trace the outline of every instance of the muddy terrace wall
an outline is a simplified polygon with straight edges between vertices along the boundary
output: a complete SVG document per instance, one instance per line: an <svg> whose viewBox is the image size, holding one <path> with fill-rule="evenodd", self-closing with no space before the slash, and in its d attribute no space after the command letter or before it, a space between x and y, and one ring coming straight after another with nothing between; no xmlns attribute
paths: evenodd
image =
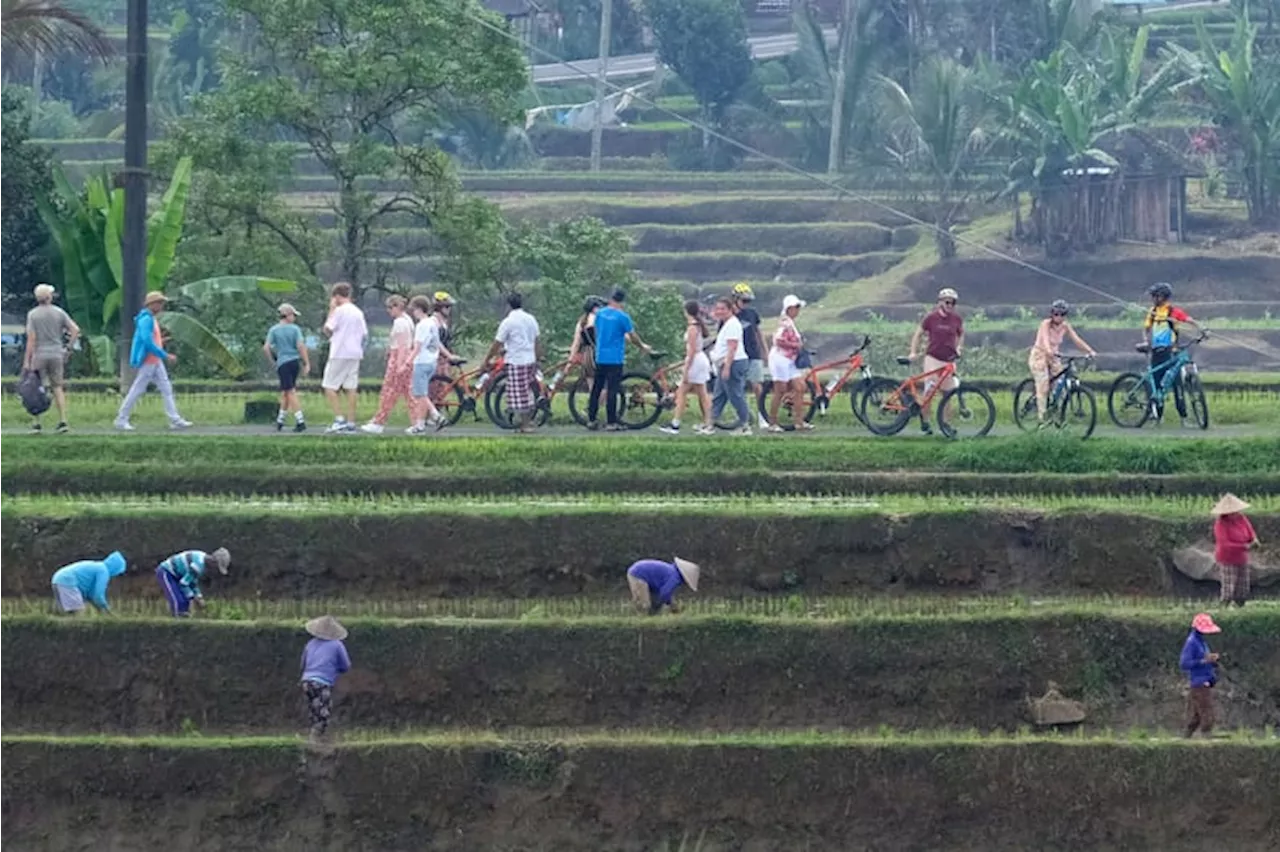
<svg viewBox="0 0 1280 852"><path fill-rule="evenodd" d="M1090 704L1092 726L1180 728L1186 702L1176 662L1187 627L1177 614L1159 622L1099 615L874 620L857 624L730 620L606 622L422 624L350 620L353 671L339 685L337 712L346 727L396 729L450 726L473 728L557 726L739 730L753 728L1015 729L1026 723L1025 696L1041 694L1050 678ZM113 622L101 619L86 623L11 617L3 621L2 717L5 733L67 731L174 732L193 724L201 731L294 731L303 715L296 683L304 635L298 627L235 623ZM1228 659L1218 699L1224 727L1280 725L1280 613L1262 610L1223 615L1224 634L1215 646Z"/></svg>
<svg viewBox="0 0 1280 852"><path fill-rule="evenodd" d="M705 564L704 589L718 596L790 589L812 594L852 594L885 589L1165 594L1175 583L1164 555L1209 533L1206 518L1176 521L1122 514L973 511L941 514L770 517L665 513L578 513L568 509L559 516L479 515L293 515L278 511L259 517L213 513L185 517L89 516L44 518L6 513L2 519L3 595L48 595L51 572L74 560L120 548L140 571L112 583L113 595L158 594L151 568L168 555L193 546L227 546L236 556L236 571L212 584L219 596L264 597L425 595L507 597L619 593L625 568L633 557L678 553ZM1264 542L1280 539L1280 516L1258 515L1253 522Z"/></svg>
<svg viewBox="0 0 1280 852"><path fill-rule="evenodd" d="M284 852L318 850L650 850L696 843L700 850L900 850L944 848L989 852L1036 850L1130 850L1263 852L1280 832L1280 747L1223 744L1074 744L811 746L655 745L427 748L410 744L341 748L324 762L300 773L298 750L290 746L141 747L78 746L6 741L3 745L5 841L15 849L213 850L267 848Z"/></svg>

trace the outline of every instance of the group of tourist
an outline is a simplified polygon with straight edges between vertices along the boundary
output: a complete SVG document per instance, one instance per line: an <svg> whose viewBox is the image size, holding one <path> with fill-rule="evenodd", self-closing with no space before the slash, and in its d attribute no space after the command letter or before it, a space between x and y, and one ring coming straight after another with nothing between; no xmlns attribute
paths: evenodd
<svg viewBox="0 0 1280 852"><path fill-rule="evenodd" d="M717 325L713 334L697 300L686 301L682 380L676 392L674 416L663 432L680 435L690 395L698 400L702 417L694 432L708 435L727 407L734 409L734 434L751 434L752 420L748 399L759 400L768 382L774 392L768 413L758 412L757 427L768 432L785 431L778 419L781 406L789 400L795 430L811 430L800 404L811 362L796 320L807 303L792 293L784 298L776 326L767 344L751 286L743 281L714 303L710 315ZM362 431L382 434L389 416L402 398L410 411L410 435L443 428L447 422L431 400L431 381L435 374L460 361L450 348L453 297L441 290L431 297L391 295L385 303L392 322L378 410ZM569 359L592 378L588 410L589 429L624 430L618 409L627 342L650 353L625 308L626 293L617 289L607 298L590 296L575 327ZM321 385L334 418L326 432L355 432L360 369L369 336L368 325L348 283L333 284L323 331L330 341ZM507 297L509 312L500 324L485 361L486 371L503 357L507 406L516 417L518 431L531 431L537 402L535 382L543 345L537 320L524 309L522 296L514 292ZM134 431L129 415L152 384L160 393L171 429L185 429L193 425L180 415L167 369L177 358L166 351L159 318L169 300L155 290L145 295L143 310L135 317L129 362L137 373L113 423L119 431ZM42 283L35 288L36 307L28 314L23 369L36 373L53 397L59 416L57 432L68 431L64 362L79 336L79 327L53 301L55 288ZM288 303L278 306L279 321L268 331L262 350L279 377L280 403L275 425L281 431L292 413L294 431L305 431L306 421L297 391L298 378L311 372L310 355L297 322L298 310ZM960 295L949 286L938 293L936 303L911 335L909 360L921 359L926 374L958 360L963 354L964 322L956 307ZM1039 326L1028 356L1039 418L1044 423L1051 377L1061 370L1061 346L1067 338L1089 356L1096 354L1068 322L1071 306L1059 298ZM1203 335L1204 329L1182 309L1172 304L1172 286L1160 282L1149 289L1152 305L1144 318L1143 335L1157 383L1173 360L1180 325L1187 324ZM1185 423L1187 412L1180 385L1174 384L1175 404ZM920 413L923 432L931 432L928 403ZM601 395L605 397L606 419L599 421ZM32 429L42 429L38 415Z"/></svg>

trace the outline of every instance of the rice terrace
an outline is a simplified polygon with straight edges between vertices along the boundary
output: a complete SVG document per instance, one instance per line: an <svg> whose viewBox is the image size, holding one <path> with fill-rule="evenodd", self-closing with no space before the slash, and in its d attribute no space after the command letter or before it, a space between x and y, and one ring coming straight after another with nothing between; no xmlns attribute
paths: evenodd
<svg viewBox="0 0 1280 852"><path fill-rule="evenodd" d="M148 0L3 0L3 392L0 407L0 736L3 838L10 850L833 852L1200 852L1280 850L1280 1L1274 0Z"/></svg>

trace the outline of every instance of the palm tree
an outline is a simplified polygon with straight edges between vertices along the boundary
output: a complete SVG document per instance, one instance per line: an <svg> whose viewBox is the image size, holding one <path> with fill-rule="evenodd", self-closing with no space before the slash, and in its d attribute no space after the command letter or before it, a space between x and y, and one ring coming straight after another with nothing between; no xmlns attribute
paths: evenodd
<svg viewBox="0 0 1280 852"><path fill-rule="evenodd" d="M4 0L0 12L0 43L5 51L17 51L32 57L55 55L61 53L76 53L104 60L115 53L103 30L85 15L69 8L58 0Z"/></svg>
<svg viewBox="0 0 1280 852"><path fill-rule="evenodd" d="M956 256L956 245L951 230L971 194L972 186L967 181L993 144L995 137L989 126L991 111L985 94L976 83L976 72L954 61L946 58L927 61L916 73L914 89L910 94L897 82L886 77L881 78L884 99L883 118L884 149L905 176L925 174L933 186L935 239L941 259L946 260Z"/></svg>

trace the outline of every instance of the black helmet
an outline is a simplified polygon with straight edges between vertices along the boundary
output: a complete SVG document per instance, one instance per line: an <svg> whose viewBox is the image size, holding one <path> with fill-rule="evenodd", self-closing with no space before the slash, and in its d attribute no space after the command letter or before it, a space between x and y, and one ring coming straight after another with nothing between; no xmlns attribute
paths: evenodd
<svg viewBox="0 0 1280 852"><path fill-rule="evenodd" d="M606 300L599 296L593 295L587 297L583 305L583 314L588 314L592 311L603 307L607 304Z"/></svg>
<svg viewBox="0 0 1280 852"><path fill-rule="evenodd" d="M1066 300L1060 299L1052 301L1051 308L1051 314L1066 316L1070 313L1070 305Z"/></svg>
<svg viewBox="0 0 1280 852"><path fill-rule="evenodd" d="M1148 291L1150 296L1168 299L1172 297L1173 291L1170 284L1163 282L1159 282L1151 286Z"/></svg>

